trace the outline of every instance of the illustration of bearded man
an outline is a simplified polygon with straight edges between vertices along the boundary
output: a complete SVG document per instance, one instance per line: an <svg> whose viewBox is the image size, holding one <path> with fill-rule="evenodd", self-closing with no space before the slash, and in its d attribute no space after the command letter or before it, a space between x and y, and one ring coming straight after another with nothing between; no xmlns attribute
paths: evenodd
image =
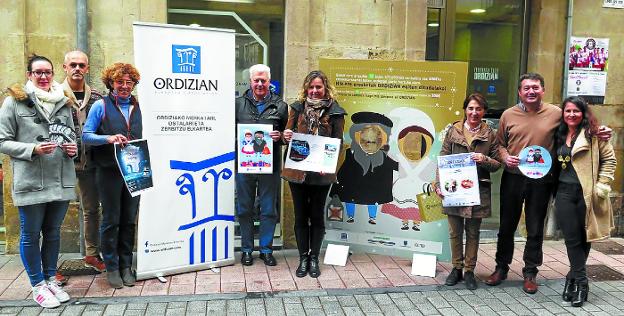
<svg viewBox="0 0 624 316"><path fill-rule="evenodd" d="M345 202L345 207L348 218L346 223L353 223L355 219L355 211L356 205L367 206L370 224L376 224L376 217L378 206L392 201L392 187L394 172L398 170L398 163L387 156L388 140L393 123L384 115L372 112L357 112L350 117L353 123L349 131L351 139L351 148L346 151L345 160L337 174L338 182L332 186L331 196L337 195L341 201Z"/></svg>

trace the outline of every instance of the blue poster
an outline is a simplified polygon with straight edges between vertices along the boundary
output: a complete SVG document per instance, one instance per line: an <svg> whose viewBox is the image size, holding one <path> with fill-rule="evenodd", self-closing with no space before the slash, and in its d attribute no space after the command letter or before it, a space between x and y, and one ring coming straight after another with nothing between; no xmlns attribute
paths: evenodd
<svg viewBox="0 0 624 316"><path fill-rule="evenodd" d="M130 141L124 147L117 143L114 143L116 160L127 187L132 196L137 196L153 187L152 174L147 140L141 139Z"/></svg>
<svg viewBox="0 0 624 316"><path fill-rule="evenodd" d="M524 175L530 178L536 179L544 177L549 171L551 167L552 163L552 159L548 150L540 146L532 145L525 148L520 152L519 157L520 160L518 168Z"/></svg>

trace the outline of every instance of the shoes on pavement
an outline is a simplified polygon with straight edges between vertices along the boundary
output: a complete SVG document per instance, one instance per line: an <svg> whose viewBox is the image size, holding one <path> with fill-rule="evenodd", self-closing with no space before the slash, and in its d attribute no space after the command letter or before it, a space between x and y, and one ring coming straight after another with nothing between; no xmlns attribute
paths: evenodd
<svg viewBox="0 0 624 316"><path fill-rule="evenodd" d="M83 260L84 260L84 263L85 267L89 267L99 272L103 272L106 271L106 267L104 263L99 257L100 256L85 256Z"/></svg>
<svg viewBox="0 0 624 316"><path fill-rule="evenodd" d="M55 296L50 290L46 281L45 280L32 287L33 297L34 301L42 307L45 308L55 308L61 305L59 301Z"/></svg>
<svg viewBox="0 0 624 316"><path fill-rule="evenodd" d="M136 282L136 278L131 268L122 268L121 271L121 277L123 284L124 285L130 287L134 286Z"/></svg>
<svg viewBox="0 0 624 316"><path fill-rule="evenodd" d="M473 271L467 271L464 275L464 281L465 285L468 290L476 290L478 286L478 284Z"/></svg>
<svg viewBox="0 0 624 316"><path fill-rule="evenodd" d="M245 266L251 266L253 263L253 259L252 252L242 252L241 260L241 264Z"/></svg>
<svg viewBox="0 0 624 316"><path fill-rule="evenodd" d="M449 286L453 286L457 284L458 282L462 280L462 276L463 272L461 269L453 268L446 279L445 285Z"/></svg>
<svg viewBox="0 0 624 316"><path fill-rule="evenodd" d="M488 285L492 286L496 286L500 284L501 282L507 278L507 272L503 271L504 270L500 268L496 268L494 272L486 279L485 283Z"/></svg>
<svg viewBox="0 0 624 316"><path fill-rule="evenodd" d="M60 303L62 303L66 302L70 300L70 297L57 282L55 278L56 277L52 277L48 280L47 284L48 288Z"/></svg>
<svg viewBox="0 0 624 316"><path fill-rule="evenodd" d="M524 293L525 292L529 294L534 294L537 292L538 286L536 280L536 276L525 276L523 286Z"/></svg>
<svg viewBox="0 0 624 316"><path fill-rule="evenodd" d="M62 286L67 284L68 278L63 275L57 270L57 271L54 278L58 285Z"/></svg>
<svg viewBox="0 0 624 316"><path fill-rule="evenodd" d="M575 279L571 278L566 278L562 294L562 297L563 301L567 302L571 302L573 300L576 289L576 286Z"/></svg>
<svg viewBox="0 0 624 316"><path fill-rule="evenodd" d="M300 255L300 262L295 274L296 274L297 277L301 278L307 275L309 270L310 262L309 256L306 254L304 255Z"/></svg>
<svg viewBox="0 0 624 316"><path fill-rule="evenodd" d="M310 255L309 272L310 277L314 278L318 278L321 274L319 263L319 259L317 255Z"/></svg>
<svg viewBox="0 0 624 316"><path fill-rule="evenodd" d="M123 281L121 277L119 269L114 271L107 271L107 280L112 288L118 289L123 288Z"/></svg>
<svg viewBox="0 0 624 316"><path fill-rule="evenodd" d="M277 262L275 258L272 254L273 253L261 253L259 257L262 261L263 259L264 264L268 266L276 266L277 264Z"/></svg>
<svg viewBox="0 0 624 316"><path fill-rule="evenodd" d="M574 294L573 298L571 302L571 306L576 307L582 307L583 303L588 300L588 296L589 288L587 283L583 284L578 284L575 286L576 290Z"/></svg>

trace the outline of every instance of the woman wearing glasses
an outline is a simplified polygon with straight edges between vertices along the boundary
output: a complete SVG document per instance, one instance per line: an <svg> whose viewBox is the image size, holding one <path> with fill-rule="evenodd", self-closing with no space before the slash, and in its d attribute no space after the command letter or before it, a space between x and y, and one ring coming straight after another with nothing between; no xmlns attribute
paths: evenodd
<svg viewBox="0 0 624 316"><path fill-rule="evenodd" d="M18 207L20 222L20 256L32 286L33 298L43 308L53 308L70 299L69 295L54 281L60 244L60 228L65 216L70 200L75 199L75 185L76 181L73 159L77 152L76 138L71 111L71 100L64 95L62 86L53 80L54 73L51 61L45 57L35 55L28 59L27 74L28 82L24 85L15 85L8 89L9 96L5 99L0 111L0 152L10 156L13 172L12 196L14 205Z"/></svg>
<svg viewBox="0 0 624 316"><path fill-rule="evenodd" d="M142 138L142 127L141 112L136 98L131 94L140 77L136 68L130 64L122 63L116 63L103 70L101 79L110 92L91 106L83 131L83 143L92 146L91 152L92 160L96 167L96 181L102 205L101 248L103 259L107 272L107 279L112 288L120 288L124 286L134 286L136 280L132 268L133 251L136 226L136 216L139 203L139 197L132 197L125 185L123 177L118 168L115 158L113 144L118 143L125 146L130 140Z"/></svg>

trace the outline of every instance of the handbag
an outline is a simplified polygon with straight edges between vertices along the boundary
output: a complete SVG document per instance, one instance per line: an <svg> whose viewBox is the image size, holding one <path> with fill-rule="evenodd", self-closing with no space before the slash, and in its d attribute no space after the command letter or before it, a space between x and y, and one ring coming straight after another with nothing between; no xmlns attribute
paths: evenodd
<svg viewBox="0 0 624 316"><path fill-rule="evenodd" d="M421 220L425 222L431 222L441 220L446 218L447 216L442 213L442 199L436 194L432 192L432 187L430 183L424 183L423 186L423 193L418 194L416 196L419 209L420 215Z"/></svg>

